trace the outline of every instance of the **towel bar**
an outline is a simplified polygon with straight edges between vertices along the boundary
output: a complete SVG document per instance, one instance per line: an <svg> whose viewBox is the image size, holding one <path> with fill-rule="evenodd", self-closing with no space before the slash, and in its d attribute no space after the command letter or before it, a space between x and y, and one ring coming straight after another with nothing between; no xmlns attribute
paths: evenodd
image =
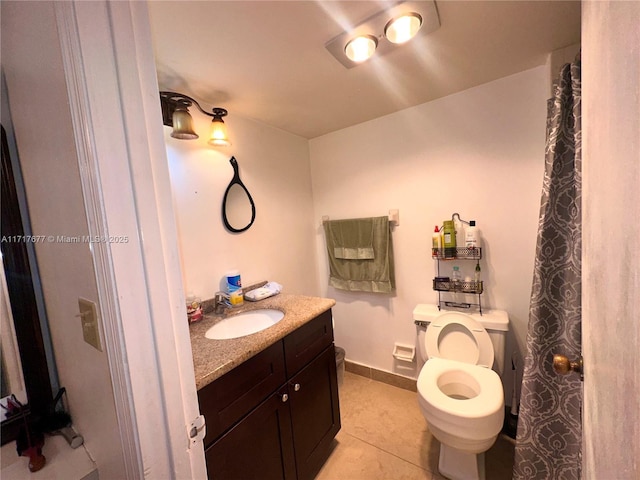
<svg viewBox="0 0 640 480"><path fill-rule="evenodd" d="M391 209L393 210L389 210L389 215L388 213L389 221L392 225L393 226L399 226L399 210L397 209ZM330 217L327 215L323 216L322 217L322 223L324 223L330 220Z"/></svg>

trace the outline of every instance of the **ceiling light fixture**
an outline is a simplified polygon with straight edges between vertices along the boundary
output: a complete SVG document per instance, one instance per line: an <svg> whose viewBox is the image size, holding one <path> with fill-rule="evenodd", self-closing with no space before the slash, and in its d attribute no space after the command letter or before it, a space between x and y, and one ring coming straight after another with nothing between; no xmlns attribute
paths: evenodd
<svg viewBox="0 0 640 480"><path fill-rule="evenodd" d="M416 0L397 3L391 7L370 17L348 31L342 33L327 43L325 47L337 60L347 68L352 68L360 64L375 54L376 56L383 55L392 51L400 45L415 37L418 33L422 35L430 33L441 27L434 0Z"/></svg>
<svg viewBox="0 0 640 480"><path fill-rule="evenodd" d="M180 93L165 91L160 92L163 121L164 125L173 127L171 137L181 139L195 139L199 138L193 127L193 119L187 109L194 104L199 111L208 116L213 117L212 119L208 143L214 146L227 146L231 145L229 140L226 126L222 118L228 114L226 109L216 107L212 109L211 113L204 110L195 99Z"/></svg>

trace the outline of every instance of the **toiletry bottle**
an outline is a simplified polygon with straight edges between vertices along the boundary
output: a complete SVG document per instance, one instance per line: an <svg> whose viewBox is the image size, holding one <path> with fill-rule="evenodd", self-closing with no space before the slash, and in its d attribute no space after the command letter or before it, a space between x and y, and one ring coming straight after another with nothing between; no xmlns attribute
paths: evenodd
<svg viewBox="0 0 640 480"><path fill-rule="evenodd" d="M456 233L453 221L451 220L445 220L443 223L443 245L445 253L445 258L456 258Z"/></svg>
<svg viewBox="0 0 640 480"><path fill-rule="evenodd" d="M481 270L479 262L476 265L474 275L474 280L476 284L476 290L480 290L481 274Z"/></svg>
<svg viewBox="0 0 640 480"><path fill-rule="evenodd" d="M473 251L479 248L480 246L479 231L475 221L471 220L468 226L465 231L465 247Z"/></svg>
<svg viewBox="0 0 640 480"><path fill-rule="evenodd" d="M440 252L439 251L442 247L442 237L438 225L436 225L433 233L432 240L432 256L434 257L438 257Z"/></svg>
<svg viewBox="0 0 640 480"><path fill-rule="evenodd" d="M243 293L242 288L241 278L240 274L238 270L234 270L227 272L226 276L227 282L227 290L229 294L229 300L232 307L236 307L242 305L244 301Z"/></svg>
<svg viewBox="0 0 640 480"><path fill-rule="evenodd" d="M460 271L458 266L453 266L453 269L451 278L452 286L453 290L460 290L462 285L462 275Z"/></svg>

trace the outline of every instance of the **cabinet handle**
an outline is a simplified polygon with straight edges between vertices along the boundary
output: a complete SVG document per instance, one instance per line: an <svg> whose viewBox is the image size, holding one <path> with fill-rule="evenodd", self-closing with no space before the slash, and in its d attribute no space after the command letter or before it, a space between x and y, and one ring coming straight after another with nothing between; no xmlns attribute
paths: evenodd
<svg viewBox="0 0 640 480"><path fill-rule="evenodd" d="M281 395L281 399L283 403L288 401L289 396L287 395L289 394L285 393Z"/></svg>
<svg viewBox="0 0 640 480"><path fill-rule="evenodd" d="M296 392L300 390L301 386L299 383L296 383L294 386L294 391L296 391Z"/></svg>

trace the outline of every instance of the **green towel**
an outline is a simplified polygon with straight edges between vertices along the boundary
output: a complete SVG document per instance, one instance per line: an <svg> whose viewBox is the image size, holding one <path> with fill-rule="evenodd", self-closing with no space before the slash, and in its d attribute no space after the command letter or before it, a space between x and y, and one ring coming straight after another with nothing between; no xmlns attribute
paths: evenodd
<svg viewBox="0 0 640 480"><path fill-rule="evenodd" d="M382 293L390 293L395 289L394 266L392 240L388 216L356 219L328 221L324 223L325 236L330 269L329 284L335 288L352 291L360 291Z"/></svg>
<svg viewBox="0 0 640 480"><path fill-rule="evenodd" d="M333 243L334 257L337 259L375 259L373 246L374 234L374 223L372 218L367 219L351 220L340 220L329 222L329 227L331 238Z"/></svg>

